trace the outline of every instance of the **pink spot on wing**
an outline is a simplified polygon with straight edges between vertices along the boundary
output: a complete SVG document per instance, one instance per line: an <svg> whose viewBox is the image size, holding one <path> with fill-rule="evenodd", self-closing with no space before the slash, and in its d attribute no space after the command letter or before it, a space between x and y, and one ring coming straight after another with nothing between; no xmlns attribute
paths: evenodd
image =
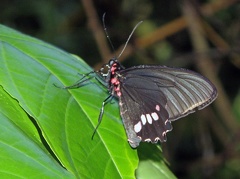
<svg viewBox="0 0 240 179"><path fill-rule="evenodd" d="M159 111L160 111L160 106L158 105L156 105L156 110Z"/></svg>

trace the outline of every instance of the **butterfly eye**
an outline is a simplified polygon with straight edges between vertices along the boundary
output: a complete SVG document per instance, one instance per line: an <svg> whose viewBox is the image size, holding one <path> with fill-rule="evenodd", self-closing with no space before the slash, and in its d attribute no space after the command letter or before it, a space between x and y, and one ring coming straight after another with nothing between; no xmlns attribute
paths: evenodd
<svg viewBox="0 0 240 179"><path fill-rule="evenodd" d="M111 66L117 61L115 60L117 59L113 58L111 59L110 60L108 63L110 67Z"/></svg>

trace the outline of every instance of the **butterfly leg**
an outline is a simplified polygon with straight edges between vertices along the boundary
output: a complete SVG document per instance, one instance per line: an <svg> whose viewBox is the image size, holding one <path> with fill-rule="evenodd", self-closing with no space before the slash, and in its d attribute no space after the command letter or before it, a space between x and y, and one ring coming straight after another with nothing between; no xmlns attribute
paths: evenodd
<svg viewBox="0 0 240 179"><path fill-rule="evenodd" d="M98 128L99 127L102 120L102 116L103 118L105 104L112 100L113 96L114 95L110 95L102 102L102 106L99 114L98 121L98 123L95 129L94 130L92 137L92 140Z"/></svg>

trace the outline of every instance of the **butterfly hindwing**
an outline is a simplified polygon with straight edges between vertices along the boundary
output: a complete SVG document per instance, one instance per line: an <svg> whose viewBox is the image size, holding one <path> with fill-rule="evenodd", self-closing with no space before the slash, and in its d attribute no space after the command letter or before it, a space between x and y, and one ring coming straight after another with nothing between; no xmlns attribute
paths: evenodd
<svg viewBox="0 0 240 179"><path fill-rule="evenodd" d="M135 78L129 78L123 85L121 88L121 96L119 100L121 116L124 124L130 145L135 148L137 146L138 146L140 141L146 141L157 142L158 140L162 141L166 141L166 132L171 131L172 127L170 123L168 113L165 108L167 101L161 92L157 91L157 86L153 83L146 81L143 79L140 81L143 83L138 84L138 89L128 84L134 85ZM152 88L152 90L146 89L145 85Z"/></svg>

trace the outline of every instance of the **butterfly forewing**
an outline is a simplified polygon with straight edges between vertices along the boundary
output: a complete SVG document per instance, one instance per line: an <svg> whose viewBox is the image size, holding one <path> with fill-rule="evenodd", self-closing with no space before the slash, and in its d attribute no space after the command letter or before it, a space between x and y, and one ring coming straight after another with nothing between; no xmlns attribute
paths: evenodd
<svg viewBox="0 0 240 179"><path fill-rule="evenodd" d="M138 146L141 140L146 141L157 142L158 140L162 141L166 141L166 133L172 129L170 122L185 116L190 113L194 112L195 109L202 109L212 102L217 97L217 91L214 85L207 79L199 74L189 70L172 68L161 66L148 66L142 65L118 71L117 77L120 83L120 87L121 95L118 94L121 114L130 145L134 147Z"/></svg>

